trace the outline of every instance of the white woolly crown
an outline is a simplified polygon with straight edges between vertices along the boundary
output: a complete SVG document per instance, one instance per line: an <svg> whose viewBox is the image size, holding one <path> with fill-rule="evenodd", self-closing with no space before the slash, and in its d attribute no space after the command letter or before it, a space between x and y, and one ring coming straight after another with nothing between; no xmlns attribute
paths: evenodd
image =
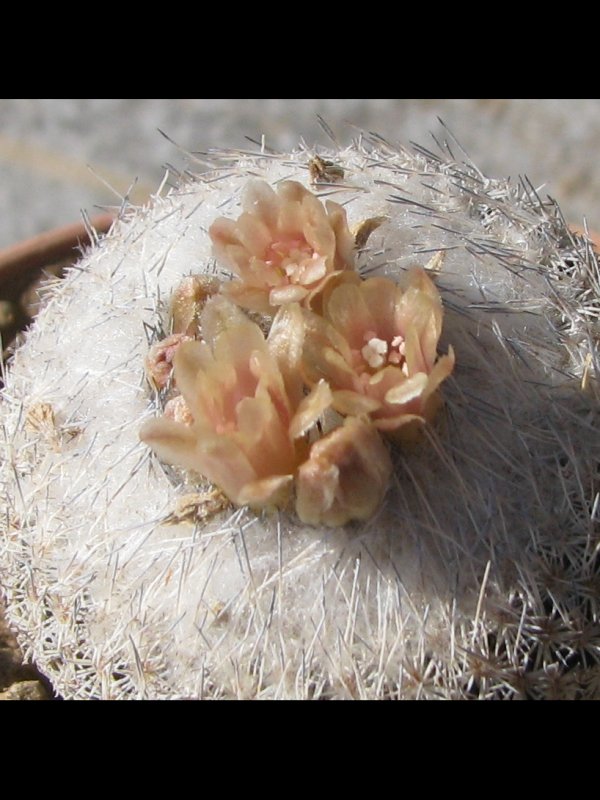
<svg viewBox="0 0 600 800"><path fill-rule="evenodd" d="M344 179L316 185L317 193L344 205L351 226L371 217L386 216L358 258L362 274L398 277L405 269L426 264L437 250L446 254L436 282L446 311L440 350L454 346L457 368L442 389L446 406L419 446L395 450L393 485L376 517L335 530L312 528L283 513L258 516L245 509L227 510L201 521L173 524L172 512L187 487L138 440L139 428L158 411L142 366L151 340L166 322L165 303L183 275L215 271L207 229L216 217L239 214L239 197L249 177L309 183L309 154L302 148L290 154L213 152L212 170L155 199L150 207L125 210L119 222L61 281L12 361L0 407L4 450L1 477L6 506L0 537L0 579L21 645L63 696L73 698L391 698L600 697L599 547L600 481L599 391L600 283L597 259L586 239L569 232L554 202L542 202L530 184L488 180L470 163L456 162L450 153L397 147L375 137L362 137L347 149L321 154L344 170Z"/></svg>

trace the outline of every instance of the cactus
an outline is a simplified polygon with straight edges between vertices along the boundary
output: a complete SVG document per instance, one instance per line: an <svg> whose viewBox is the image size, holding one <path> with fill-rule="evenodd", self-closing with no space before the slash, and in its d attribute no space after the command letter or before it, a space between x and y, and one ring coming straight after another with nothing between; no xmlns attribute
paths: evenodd
<svg viewBox="0 0 600 800"><path fill-rule="evenodd" d="M587 237L569 231L555 201L541 199L528 181L489 180L468 160L458 162L445 142L437 152L394 145L374 135L363 135L350 146L320 153L317 163L304 146L291 153L212 151L210 172L182 177L177 189L157 194L149 207L124 209L118 222L61 281L12 360L0 406L3 457L0 475L7 509L0 524L0 576L10 621L26 654L66 698L600 698L600 397L599 393L600 277L597 258ZM457 366L443 388L444 407L419 443L393 449L394 475L384 503L371 519L336 529L312 527L283 511L257 513L229 506L177 470L163 465L138 438L139 427L158 413L165 399L145 379L144 364L150 345L166 332L169 296L185 275L216 273L207 230L217 217L238 215L240 195L250 176L272 184L291 178L344 205L351 226L378 219L357 257L361 274L397 278L407 269L434 263L445 314L440 350L455 349Z"/></svg>

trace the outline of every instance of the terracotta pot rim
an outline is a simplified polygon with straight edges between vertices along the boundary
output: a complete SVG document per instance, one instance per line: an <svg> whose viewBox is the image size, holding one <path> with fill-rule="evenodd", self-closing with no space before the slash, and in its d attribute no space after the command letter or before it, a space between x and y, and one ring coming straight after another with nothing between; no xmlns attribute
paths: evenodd
<svg viewBox="0 0 600 800"><path fill-rule="evenodd" d="M12 245L0 251L0 286L16 277L21 277L49 265L76 256L75 250L89 245L96 240L98 235L108 232L115 219L113 215L107 213L93 216L90 220L58 227Z"/></svg>

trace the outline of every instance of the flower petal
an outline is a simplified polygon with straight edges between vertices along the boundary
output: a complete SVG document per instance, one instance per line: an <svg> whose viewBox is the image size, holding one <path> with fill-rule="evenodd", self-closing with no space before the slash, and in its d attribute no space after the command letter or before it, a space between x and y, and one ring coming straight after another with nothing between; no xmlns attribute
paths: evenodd
<svg viewBox="0 0 600 800"><path fill-rule="evenodd" d="M392 433L398 429L408 425L414 422L421 424L425 422L425 420L421 415L408 413L395 416L381 417L373 421L374 426L379 430L386 433Z"/></svg>
<svg viewBox="0 0 600 800"><path fill-rule="evenodd" d="M177 385L185 399L194 418L203 414L198 403L198 394L197 377L200 372L206 370L213 362L213 357L209 347L205 342L193 341L186 341L181 344L177 350L173 362Z"/></svg>
<svg viewBox="0 0 600 800"><path fill-rule="evenodd" d="M334 266L336 270L340 270L353 269L355 262L355 245L354 238L351 233L348 226L346 213L343 207L329 199L326 203L326 207L332 229L335 235L336 247Z"/></svg>
<svg viewBox="0 0 600 800"><path fill-rule="evenodd" d="M324 347L320 355L322 359L314 361L315 366L321 369L322 375L320 375L333 384L343 389L356 390L357 385L360 385L357 375L338 351L331 347Z"/></svg>
<svg viewBox="0 0 600 800"><path fill-rule="evenodd" d="M328 369L325 351L333 349L341 356L343 364L342 368L344 373L354 374L349 365L352 355L349 344L339 332L323 318L314 313L303 310L303 316L305 328L304 356L303 364L310 382L316 383L322 377L327 378ZM336 385L335 380L332 385Z"/></svg>
<svg viewBox="0 0 600 800"><path fill-rule="evenodd" d="M251 255L262 259L265 253L272 241L272 234L268 226L263 222L259 216L245 212L237 219L236 230L238 240L241 244Z"/></svg>
<svg viewBox="0 0 600 800"><path fill-rule="evenodd" d="M305 220L303 228L304 236L313 249L328 258L330 265L330 269L334 269L336 242L335 232L332 228L330 220L321 202L311 193L307 193L303 198L302 205Z"/></svg>
<svg viewBox="0 0 600 800"><path fill-rule="evenodd" d="M213 222L209 228L209 235L213 244L214 248L220 252L224 251L226 247L232 244L238 244L235 221L224 217L219 217Z"/></svg>
<svg viewBox="0 0 600 800"><path fill-rule="evenodd" d="M350 269L328 273L317 286L313 288L303 304L307 308L322 316L332 292L339 286L347 283L360 284L361 280L358 273Z"/></svg>
<svg viewBox="0 0 600 800"><path fill-rule="evenodd" d="M249 320L243 312L223 296L216 296L207 302L201 317L201 325L203 334L212 347L215 364L231 365L235 371L240 395L253 394L253 390L256 385L256 378L252 374L250 367L251 356L255 351L268 352L263 334L259 326Z"/></svg>
<svg viewBox="0 0 600 800"><path fill-rule="evenodd" d="M374 330L377 336L390 342L399 331L395 328L394 310L402 292L395 282L383 277L374 277L366 280L360 285L360 290L367 306L370 310L375 322Z"/></svg>
<svg viewBox="0 0 600 800"><path fill-rule="evenodd" d="M241 447L230 436L217 436L206 433L201 439L197 440L195 469L219 487L231 501L239 505L245 504L240 499L240 494L246 485L257 479L257 474Z"/></svg>
<svg viewBox="0 0 600 800"><path fill-rule="evenodd" d="M455 355L453 347L449 346L447 355L440 357L429 374L428 384L423 396L423 401L426 401L436 390L441 383L452 373L455 363Z"/></svg>
<svg viewBox="0 0 600 800"><path fill-rule="evenodd" d="M260 396L253 398L245 398L238 403L237 411L238 431L231 436L245 453L256 474L260 476L292 472L295 467L295 452L288 431L288 425L283 423L267 392L261 392Z"/></svg>
<svg viewBox="0 0 600 800"><path fill-rule="evenodd" d="M239 493L237 502L241 505L247 505L258 508L263 508L273 506L281 507L285 505L290 496L293 482L293 474L265 478L246 484Z"/></svg>
<svg viewBox="0 0 600 800"><path fill-rule="evenodd" d="M173 333L182 333L192 336L198 335L199 316L208 298L214 295L219 291L220 281L212 276L204 275L190 275L182 281L173 293L170 302L170 311Z"/></svg>
<svg viewBox="0 0 600 800"><path fill-rule="evenodd" d="M245 188L243 196L242 205L244 211L251 213L260 218L263 223L273 232L276 228L280 205L280 200L269 184L262 180L254 179L249 181Z"/></svg>
<svg viewBox="0 0 600 800"><path fill-rule="evenodd" d="M404 445L418 442L422 435L422 430L426 420L423 416L412 414L403 414L396 417L387 417L374 420L375 427L384 434L387 439L399 445Z"/></svg>
<svg viewBox="0 0 600 800"><path fill-rule="evenodd" d="M422 291L414 285L409 287L402 296L396 308L396 330L408 340L411 334L419 343L419 348L425 369L429 371L435 361L437 345L441 333L443 312L439 295L432 297L429 290L429 286L434 286L428 278L424 276L423 284L427 287L427 291Z"/></svg>
<svg viewBox="0 0 600 800"><path fill-rule="evenodd" d="M303 384L300 367L302 360L304 337L304 321L300 307L296 304L289 304L281 306L272 323L267 340L268 347L278 366L284 381L287 393L294 408L300 403L303 395Z"/></svg>
<svg viewBox="0 0 600 800"><path fill-rule="evenodd" d="M292 405L286 393L285 382L275 359L269 349L253 352L250 366L252 373L257 381L256 396L263 391L270 397L280 417L288 425L292 415Z"/></svg>
<svg viewBox="0 0 600 800"><path fill-rule="evenodd" d="M315 525L340 526L352 520L366 519L372 515L384 496L392 469L392 464L387 448L373 426L355 418L349 416L341 426L312 446L309 459L298 470L296 508L298 515L303 522Z"/></svg>
<svg viewBox="0 0 600 800"><path fill-rule="evenodd" d="M223 282L221 290L222 294L241 307L253 311L264 314L271 314L273 309L269 302L269 297L263 288L254 287L242 281L236 280L224 283Z"/></svg>
<svg viewBox="0 0 600 800"><path fill-rule="evenodd" d="M256 343L263 338L259 328L251 322L248 318L237 306L222 295L216 295L207 301L201 315L201 322L202 338L214 349L218 339L223 333L249 325L257 329L254 334L248 333Z"/></svg>
<svg viewBox="0 0 600 800"><path fill-rule="evenodd" d="M405 405L422 396L427 387L428 381L428 376L424 373L418 373L387 391L385 398L385 402L395 405Z"/></svg>
<svg viewBox="0 0 600 800"><path fill-rule="evenodd" d="M336 411L345 416L358 416L367 415L376 411L381 408L381 402L375 398L364 394L349 390L341 390L333 392L333 405Z"/></svg>
<svg viewBox="0 0 600 800"><path fill-rule="evenodd" d="M304 226L304 216L301 202L289 200L280 204L277 226L277 233L285 239L290 238L294 238L302 234ZM278 194L282 194L280 185ZM285 182L289 184L294 182Z"/></svg>
<svg viewBox="0 0 600 800"><path fill-rule="evenodd" d="M276 286L283 286L287 285L288 281L282 270L275 265L267 263L264 259L258 258L254 256L250 256L246 267L243 272L240 272L240 276L248 285L256 288L260 288L263 292L268 292L271 287Z"/></svg>
<svg viewBox="0 0 600 800"><path fill-rule="evenodd" d="M414 375L421 372L428 372L428 361L423 352L422 347L422 340L419 331L416 326L412 325L404 330L405 343L405 361L408 375Z"/></svg>
<svg viewBox="0 0 600 800"><path fill-rule="evenodd" d="M290 426L290 435L293 440L303 435L315 424L318 419L332 403L333 399L330 387L325 381L321 380L303 400L300 404L296 413L292 419Z"/></svg>
<svg viewBox="0 0 600 800"><path fill-rule="evenodd" d="M409 286L416 289L421 292L425 293L436 304L442 305L441 304L439 292L435 285L424 269L420 268L415 268L409 273L408 282ZM440 255L439 251L433 258L432 261Z"/></svg>
<svg viewBox="0 0 600 800"><path fill-rule="evenodd" d="M269 295L269 302L272 307L276 307L284 304L300 302L309 294L308 290L304 287L300 285L286 285L286 286L271 288Z"/></svg>
<svg viewBox="0 0 600 800"><path fill-rule="evenodd" d="M327 317L336 330L344 337L352 349L359 350L365 345L365 331L376 331L377 325L375 317L368 306L362 291L363 285L344 284L334 289L330 296L325 310Z"/></svg>
<svg viewBox="0 0 600 800"><path fill-rule="evenodd" d="M296 512L301 521L307 524L318 525L331 515L339 485L339 468L325 459L321 460L311 454L311 458L300 467L296 481Z"/></svg>
<svg viewBox="0 0 600 800"><path fill-rule="evenodd" d="M311 192L300 183L292 180L286 180L281 182L277 186L277 192L281 203L301 203L306 196L313 196Z"/></svg>
<svg viewBox="0 0 600 800"><path fill-rule="evenodd" d="M374 373L369 379L367 383L366 388L368 395L376 398L383 402L385 401L385 396L389 390L406 381L406 376L398 366L389 365Z"/></svg>
<svg viewBox="0 0 600 800"><path fill-rule="evenodd" d="M319 257L303 265L303 269L301 273L301 284L306 287L312 286L314 284L323 280L327 274L326 260L324 256Z"/></svg>
<svg viewBox="0 0 600 800"><path fill-rule="evenodd" d="M161 460L173 464L177 464L186 469L198 470L198 462L196 454L196 435L190 427L169 419L162 418L147 421L140 430L139 435L140 439L151 447Z"/></svg>

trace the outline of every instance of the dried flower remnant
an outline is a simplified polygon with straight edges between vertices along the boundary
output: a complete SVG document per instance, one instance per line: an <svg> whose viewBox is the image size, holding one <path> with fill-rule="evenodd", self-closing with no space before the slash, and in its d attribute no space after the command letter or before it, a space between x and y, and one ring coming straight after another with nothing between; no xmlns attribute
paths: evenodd
<svg viewBox="0 0 600 800"><path fill-rule="evenodd" d="M217 279L207 275L192 275L184 278L174 291L170 303L170 312L172 323L172 330L174 334L180 333L192 337L199 337L199 320L201 312L208 298L218 293L221 282Z"/></svg>
<svg viewBox="0 0 600 800"><path fill-rule="evenodd" d="M25 426L26 430L38 434L49 443L50 443L54 450L58 450L60 446L60 433L56 421L55 412L53 407L50 403L44 402L37 402L28 407L25 419Z"/></svg>
<svg viewBox="0 0 600 800"><path fill-rule="evenodd" d="M323 206L316 196L299 183L290 180L279 183L276 193L266 182L255 180L247 185L243 199L243 212L237 220L218 218L209 229L217 260L236 274L238 279L223 285L222 290L231 299L242 307L270 315L281 305L296 302L319 311L323 295L342 282L360 280L354 269L354 241L347 224L346 213L339 204L329 201Z"/></svg>
<svg viewBox="0 0 600 800"><path fill-rule="evenodd" d="M364 248L371 234L388 219L384 216L378 216L366 219L353 228L352 232L354 237L355 246L358 249Z"/></svg>
<svg viewBox="0 0 600 800"><path fill-rule="evenodd" d="M56 427L55 414L52 404L45 402L37 402L28 407L25 419L25 426L27 430L35 432L49 431L56 432Z"/></svg>
<svg viewBox="0 0 600 800"><path fill-rule="evenodd" d="M217 489L212 489L208 491L192 493L184 495L177 500L174 509L165 519L165 524L180 524L186 522L199 522L207 520L224 510L229 506L229 500Z"/></svg>
<svg viewBox="0 0 600 800"><path fill-rule="evenodd" d="M342 167L329 160L324 159L317 154L309 160L309 174L311 183L332 183L343 180L345 173Z"/></svg>
<svg viewBox="0 0 600 800"><path fill-rule="evenodd" d="M297 363L299 355L296 339L289 332L302 329L300 308L282 309L274 321L272 331L267 342L258 326L253 323L234 305L219 295L207 301L201 316L203 340L183 343L175 354L174 365L176 381L193 419L189 425L166 418L148 421L139 434L165 461L199 473L220 488L233 503L258 508L284 505L288 499L297 467L305 458L308 447L304 436L331 403L329 387L321 381L306 398L298 377Z"/></svg>
<svg viewBox="0 0 600 800"><path fill-rule="evenodd" d="M446 251L441 250L435 253L427 263L425 264L424 269L432 274L436 274L441 272L446 255Z"/></svg>
<svg viewBox="0 0 600 800"><path fill-rule="evenodd" d="M438 387L451 374L454 364L454 353L450 346L448 354L437 359L437 347L442 328L443 311L439 292L422 268L409 273L407 289L402 288L389 279L377 277L366 280L357 285L346 285L335 288L325 305L323 317L304 311L306 329L303 362L305 372L310 384L325 378L332 386L335 409L346 415L368 414L378 429L397 441L411 439L422 423L432 419L440 403Z"/></svg>
<svg viewBox="0 0 600 800"><path fill-rule="evenodd" d="M383 499L392 470L392 464L387 448L377 431L372 425L354 417L348 417L340 427L312 445L309 458L299 469L296 487L296 509L299 517L303 522L314 525L341 526L352 520L365 520L372 516Z"/></svg>
<svg viewBox="0 0 600 800"><path fill-rule="evenodd" d="M146 372L149 378L159 390L163 389L168 383L171 377L173 366L173 361L176 351L183 342L191 341L192 337L186 335L181 333L175 333L152 345L146 357L145 362Z"/></svg>

